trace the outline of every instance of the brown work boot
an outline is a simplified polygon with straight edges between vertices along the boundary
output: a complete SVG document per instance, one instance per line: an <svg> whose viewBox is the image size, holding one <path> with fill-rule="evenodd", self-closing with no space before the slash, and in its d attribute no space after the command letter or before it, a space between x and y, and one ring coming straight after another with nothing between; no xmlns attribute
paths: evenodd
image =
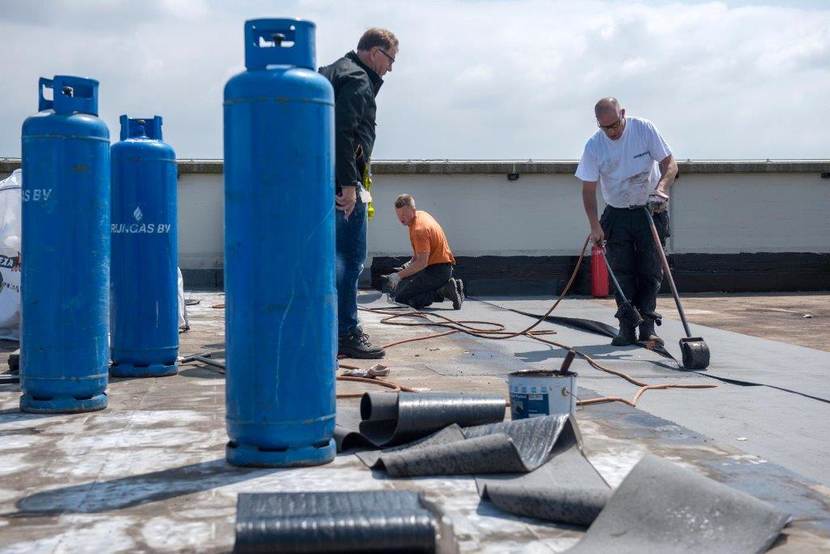
<svg viewBox="0 0 830 554"><path fill-rule="evenodd" d="M455 310L459 310L463 302L463 298L458 289L455 278L450 278L438 291L444 298L451 301Z"/></svg>

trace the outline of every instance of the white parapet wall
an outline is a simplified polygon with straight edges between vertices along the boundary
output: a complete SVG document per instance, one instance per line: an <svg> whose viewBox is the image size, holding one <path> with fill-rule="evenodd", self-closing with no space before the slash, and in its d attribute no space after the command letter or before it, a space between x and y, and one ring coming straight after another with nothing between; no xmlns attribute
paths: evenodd
<svg viewBox="0 0 830 554"><path fill-rule="evenodd" d="M574 161L382 161L374 163L374 196L376 216L369 226L369 257L406 257L411 252L407 233L394 216L393 201L398 194L409 193L415 197L419 208L431 212L444 227L454 252L460 257L509 256L553 257L577 255L589 229L582 207L581 183L573 177ZM680 161L680 177L673 188L671 207L672 235L667 248L673 254L830 253L830 160L811 161ZM182 270L221 272L223 261L223 181L221 160L180 160L179 165L179 257ZM0 159L0 179L19 166L19 160Z"/></svg>
<svg viewBox="0 0 830 554"><path fill-rule="evenodd" d="M821 172L777 173L739 173L687 174L678 180L671 208L672 222L672 236L670 248L674 253L728 253L793 252L830 253L830 179L821 177Z"/></svg>
<svg viewBox="0 0 830 554"><path fill-rule="evenodd" d="M196 270L219 269L223 268L224 246L224 188L223 175L215 173L180 173L178 188L179 264L184 269Z"/></svg>
<svg viewBox="0 0 830 554"><path fill-rule="evenodd" d="M417 207L432 214L444 228L454 253L459 256L542 256L575 254L584 241L588 228L581 204L581 186L575 178L564 175L525 175L514 181L508 181L505 175L481 174L457 175L416 175L382 174L374 176L373 196L377 215L369 225L369 255L382 256L397 256L412 253L407 230L397 219L393 204L398 194L407 193L414 195Z"/></svg>
<svg viewBox="0 0 830 554"><path fill-rule="evenodd" d="M461 162L389 162L378 164L375 179L378 216L370 227L370 251L376 255L399 255L409 252L408 240L394 216L391 205L398 194L406 192L415 196L418 207L431 212L445 228L455 251L462 256L502 255L556 256L576 253L587 235L588 227L582 205L581 184L573 175L574 162L501 163ZM667 248L674 253L727 254L769 252L830 253L830 174L830 162L680 162L681 174L673 189L671 205L672 235ZM518 174L518 180L508 180L508 172ZM532 171L521 172L525 165Z"/></svg>

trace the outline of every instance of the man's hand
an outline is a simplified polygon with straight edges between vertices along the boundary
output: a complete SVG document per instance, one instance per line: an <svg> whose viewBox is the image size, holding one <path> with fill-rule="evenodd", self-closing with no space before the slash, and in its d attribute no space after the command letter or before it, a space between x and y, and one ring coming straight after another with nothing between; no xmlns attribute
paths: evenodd
<svg viewBox="0 0 830 554"><path fill-rule="evenodd" d="M400 274L396 272L390 274L381 276L381 291L388 294L393 297L396 293L396 290L401 280Z"/></svg>
<svg viewBox="0 0 830 554"><path fill-rule="evenodd" d="M678 173L678 168L673 156L671 154L659 162L661 177L655 190L649 197L648 202L649 206L653 213L659 213L664 211L668 208L669 194L669 189L672 185Z"/></svg>
<svg viewBox="0 0 830 554"><path fill-rule="evenodd" d="M600 225L595 225L597 226L592 226L590 236L593 243L599 246L602 246L605 240L604 231Z"/></svg>
<svg viewBox="0 0 830 554"><path fill-rule="evenodd" d="M648 203L653 213L660 213L666 210L668 206L669 196L668 191L659 186L648 198Z"/></svg>
<svg viewBox="0 0 830 554"><path fill-rule="evenodd" d="M353 211L355 206L357 197L356 190L356 186L342 186L340 194L336 195L335 200L337 209L344 212L345 219L348 219Z"/></svg>

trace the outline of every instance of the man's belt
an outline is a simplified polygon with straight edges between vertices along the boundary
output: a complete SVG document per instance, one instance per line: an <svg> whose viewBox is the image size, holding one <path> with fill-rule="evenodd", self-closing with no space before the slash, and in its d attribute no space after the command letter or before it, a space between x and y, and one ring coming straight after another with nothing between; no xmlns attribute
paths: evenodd
<svg viewBox="0 0 830 554"><path fill-rule="evenodd" d="M608 205L608 207L617 210L638 210L647 207L647 205L643 204L645 205L634 205L626 207L619 208L614 206Z"/></svg>

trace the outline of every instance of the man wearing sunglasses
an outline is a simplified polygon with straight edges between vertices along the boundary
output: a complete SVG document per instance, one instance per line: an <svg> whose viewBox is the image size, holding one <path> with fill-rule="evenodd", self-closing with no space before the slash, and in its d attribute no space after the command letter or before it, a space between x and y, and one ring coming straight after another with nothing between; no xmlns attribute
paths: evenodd
<svg viewBox="0 0 830 554"><path fill-rule="evenodd" d="M372 344L360 325L357 313L357 284L367 253L367 204L372 200L365 185L371 181L369 166L375 138L376 96L383 82L382 77L391 70L398 51L398 39L389 30L373 28L366 31L360 39L356 50L319 70L332 84L335 96L335 172L336 202L336 272L338 307L339 354L351 358L381 358L385 354L383 349Z"/></svg>
<svg viewBox="0 0 830 554"><path fill-rule="evenodd" d="M660 317L656 312L656 299L662 280L662 270L659 257L643 207L653 207L654 219L662 243L670 235L667 207L670 187L677 174L677 165L667 144L654 125L648 120L626 116L617 99L609 97L599 100L595 106L595 115L599 129L587 142L575 175L583 182L583 203L590 225L592 242L605 246L607 258L626 296L639 311L644 321L639 326L639 340L662 344L655 331L655 323ZM633 345L637 340L635 325L624 319L619 309L616 316L620 321L619 333L612 340L613 346ZM606 206L600 219L597 215L596 188L599 183ZM617 306L621 307L621 298L617 297Z"/></svg>

